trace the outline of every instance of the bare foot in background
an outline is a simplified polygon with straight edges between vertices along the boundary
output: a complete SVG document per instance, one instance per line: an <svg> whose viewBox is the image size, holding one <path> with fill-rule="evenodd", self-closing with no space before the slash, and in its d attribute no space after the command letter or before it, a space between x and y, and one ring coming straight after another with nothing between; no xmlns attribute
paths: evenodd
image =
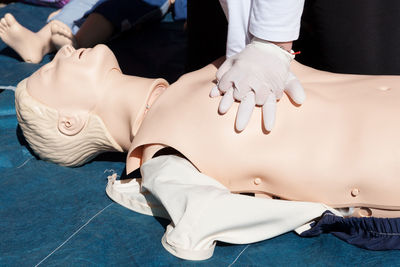
<svg viewBox="0 0 400 267"><path fill-rule="evenodd" d="M35 63L39 63L42 59L44 55L50 52L54 51L54 47L51 42L51 23L49 23L36 33L33 32L24 27L17 22L13 15L7 13L0 21L0 37L3 41L17 52L25 62Z"/></svg>
<svg viewBox="0 0 400 267"><path fill-rule="evenodd" d="M51 40L56 49L59 50L62 46L67 45L71 45L76 48L78 48L76 42L75 37L72 33L69 27L63 23L59 21L53 21L52 25L51 26L51 34L52 32Z"/></svg>

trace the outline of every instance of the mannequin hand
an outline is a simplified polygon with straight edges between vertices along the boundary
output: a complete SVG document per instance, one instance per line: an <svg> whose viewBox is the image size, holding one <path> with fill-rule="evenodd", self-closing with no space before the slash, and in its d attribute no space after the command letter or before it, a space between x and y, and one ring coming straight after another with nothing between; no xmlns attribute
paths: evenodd
<svg viewBox="0 0 400 267"><path fill-rule="evenodd" d="M242 100L237 111L235 127L239 131L244 130L250 120L253 110L256 105L256 100L254 91L249 91ZM300 82L291 71L289 72L284 91L295 103L301 105L304 101L306 96L303 88ZM270 93L262 106L263 122L264 126L267 131L271 131L275 122L276 104L277 99L274 93ZM219 113L225 114L230 108L235 100L234 97L234 89L230 88L223 96L219 105ZM210 96L212 97L221 96L220 92L216 86L210 91Z"/></svg>
<svg viewBox="0 0 400 267"><path fill-rule="evenodd" d="M236 129L240 131L244 130L250 118L255 105L262 106L263 112L263 119L266 130L270 131L274 124L276 108L276 101L282 97L284 90L292 98L294 102L301 104L305 98L304 90L294 75L289 72L289 65L294 56L274 44L256 39L241 52L225 61L221 66L217 72L217 80L219 81L216 87L211 91L210 96L224 95L220 102L219 108L219 112L223 114L227 112L235 100L241 102L237 113L236 124Z"/></svg>

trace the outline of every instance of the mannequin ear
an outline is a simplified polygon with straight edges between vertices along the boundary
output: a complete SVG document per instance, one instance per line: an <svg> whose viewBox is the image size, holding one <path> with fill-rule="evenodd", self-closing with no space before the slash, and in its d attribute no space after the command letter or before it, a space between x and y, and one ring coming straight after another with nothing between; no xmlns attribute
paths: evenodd
<svg viewBox="0 0 400 267"><path fill-rule="evenodd" d="M84 127L88 119L88 114L86 113L77 113L71 114L60 112L59 115L58 123L58 127L59 131L65 135L70 136L72 136L78 134Z"/></svg>

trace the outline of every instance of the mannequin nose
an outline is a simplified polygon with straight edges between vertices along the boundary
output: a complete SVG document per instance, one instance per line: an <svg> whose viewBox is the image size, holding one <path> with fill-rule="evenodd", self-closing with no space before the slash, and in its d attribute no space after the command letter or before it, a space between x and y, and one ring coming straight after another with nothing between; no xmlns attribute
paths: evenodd
<svg viewBox="0 0 400 267"><path fill-rule="evenodd" d="M75 50L75 48L71 45L64 45L60 50L60 52L66 56L70 56Z"/></svg>

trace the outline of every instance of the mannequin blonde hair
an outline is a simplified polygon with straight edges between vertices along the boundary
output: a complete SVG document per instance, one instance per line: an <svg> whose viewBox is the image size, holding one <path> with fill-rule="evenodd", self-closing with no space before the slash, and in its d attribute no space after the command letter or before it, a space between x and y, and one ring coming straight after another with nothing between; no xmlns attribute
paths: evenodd
<svg viewBox="0 0 400 267"><path fill-rule="evenodd" d="M81 165L92 159L99 154L109 151L123 151L109 133L100 117L94 114L89 114L88 118L82 130L74 135L64 135L58 128L59 112L55 109L47 106L34 99L28 92L26 86L26 79L19 83L15 92L15 104L18 121L26 140L35 153L42 159L56 163L60 165L73 167Z"/></svg>

